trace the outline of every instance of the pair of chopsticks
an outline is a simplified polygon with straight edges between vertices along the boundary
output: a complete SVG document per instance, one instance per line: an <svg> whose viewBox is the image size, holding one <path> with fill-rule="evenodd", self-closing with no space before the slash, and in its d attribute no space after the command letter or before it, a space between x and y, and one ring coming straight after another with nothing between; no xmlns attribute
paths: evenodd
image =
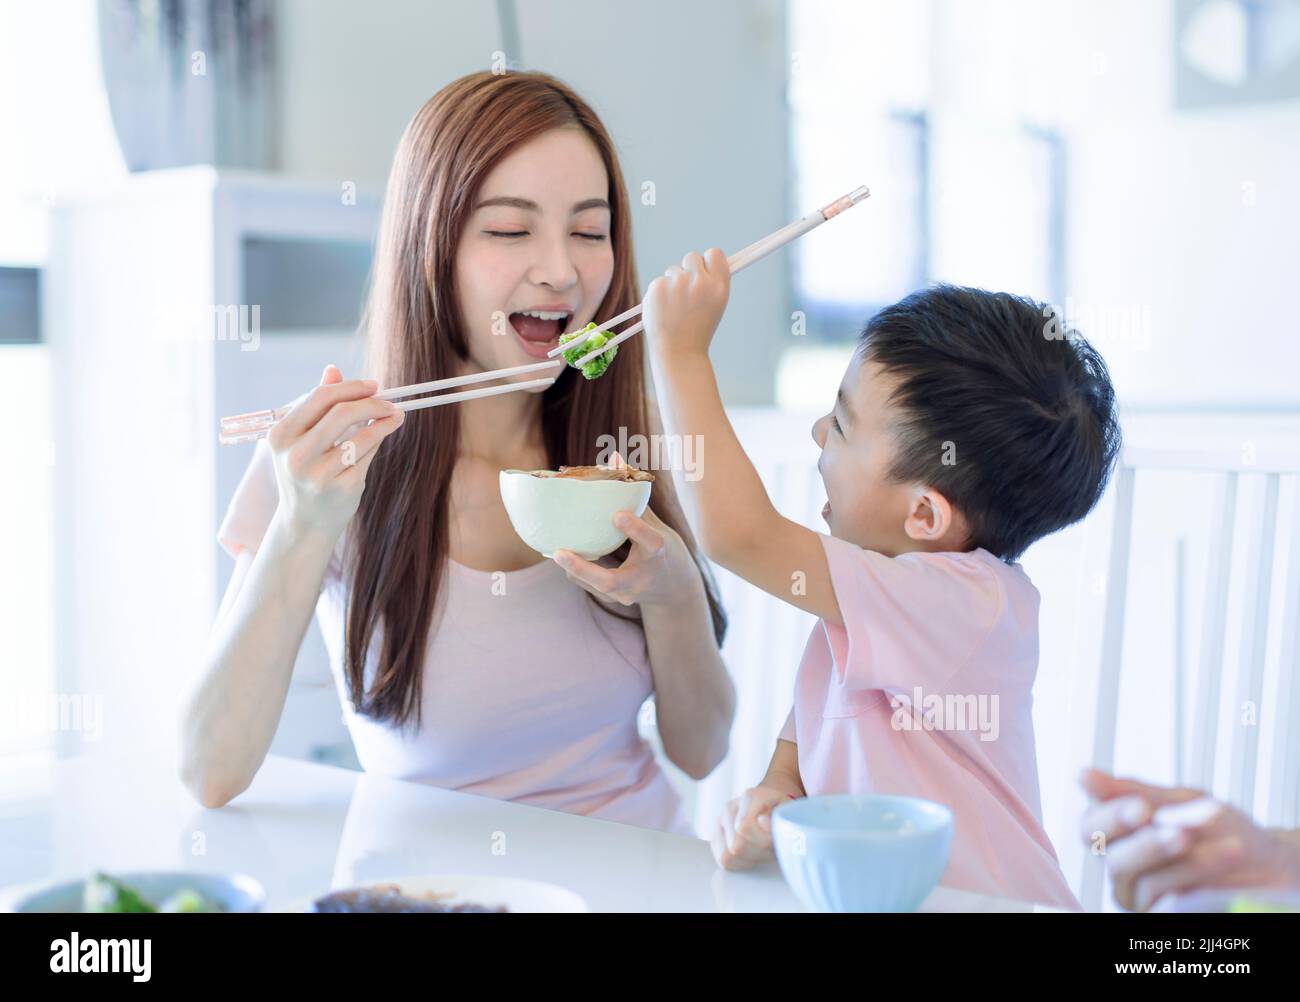
<svg viewBox="0 0 1300 1002"><path fill-rule="evenodd" d="M639 315L643 307L638 305L548 352L553 360L441 379L378 391L374 396L390 400L554 368L566 364L558 356L585 342L596 332L613 333L611 328ZM727 258L730 270L734 275L868 197L870 191L863 186L753 243ZM221 418L219 440L221 445L236 444L262 438L290 412L291 404L278 408ZM438 406L505 393L552 385L557 376L548 377L402 401L395 405L405 411ZM572 363L579 368L640 332L645 324L639 322L610 338L604 345Z"/></svg>

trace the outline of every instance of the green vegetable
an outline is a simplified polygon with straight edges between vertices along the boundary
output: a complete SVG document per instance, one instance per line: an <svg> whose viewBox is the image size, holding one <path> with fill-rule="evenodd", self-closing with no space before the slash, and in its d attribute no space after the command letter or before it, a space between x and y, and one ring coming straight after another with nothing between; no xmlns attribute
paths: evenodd
<svg viewBox="0 0 1300 1002"><path fill-rule="evenodd" d="M205 900L198 892L187 888L176 892L163 902L159 909L160 912L169 913L195 913L221 911L218 907Z"/></svg>
<svg viewBox="0 0 1300 1002"><path fill-rule="evenodd" d="M575 365L580 358L603 347L612 337L606 331L598 331L582 344L562 353L569 365ZM582 373L587 380L594 380L603 374L617 353L617 347L613 347L581 367ZM559 343L563 344L597 329L594 321L581 330L561 335Z"/></svg>
<svg viewBox="0 0 1300 1002"><path fill-rule="evenodd" d="M157 908L128 886L103 873L95 873L85 884L83 894L83 911L87 913L183 913L218 912L223 910L218 904L209 901L193 889L184 888L175 892Z"/></svg>
<svg viewBox="0 0 1300 1002"><path fill-rule="evenodd" d="M83 895L83 911L89 913L152 913L157 911L138 894L125 885L102 873L95 873L85 884Z"/></svg>

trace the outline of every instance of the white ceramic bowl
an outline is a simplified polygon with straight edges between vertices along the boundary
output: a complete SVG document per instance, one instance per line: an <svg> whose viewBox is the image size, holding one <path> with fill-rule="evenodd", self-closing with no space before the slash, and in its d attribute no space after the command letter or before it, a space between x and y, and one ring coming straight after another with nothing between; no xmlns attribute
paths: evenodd
<svg viewBox="0 0 1300 1002"><path fill-rule="evenodd" d="M652 486L650 481L630 482L607 480L586 481L573 478L538 477L527 471L502 470L499 476L500 489L505 508L516 532L529 546L550 558L557 549L569 550L588 560L594 560L615 550L626 540L626 535L614 527L612 519L617 512L625 510L639 517L647 506Z"/></svg>

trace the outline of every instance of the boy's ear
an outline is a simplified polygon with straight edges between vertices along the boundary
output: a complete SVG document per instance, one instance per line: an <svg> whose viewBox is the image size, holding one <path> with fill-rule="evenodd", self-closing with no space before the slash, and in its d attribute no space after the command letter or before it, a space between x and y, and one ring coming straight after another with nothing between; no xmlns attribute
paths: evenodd
<svg viewBox="0 0 1300 1002"><path fill-rule="evenodd" d="M904 524L904 531L910 539L923 543L938 543L953 529L957 514L945 496L931 487L919 486L912 491L908 512Z"/></svg>

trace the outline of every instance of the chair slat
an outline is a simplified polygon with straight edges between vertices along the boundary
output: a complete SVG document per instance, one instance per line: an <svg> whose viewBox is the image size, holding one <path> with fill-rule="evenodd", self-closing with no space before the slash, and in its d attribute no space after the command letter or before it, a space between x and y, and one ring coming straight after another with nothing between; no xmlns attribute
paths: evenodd
<svg viewBox="0 0 1300 1002"><path fill-rule="evenodd" d="M1230 775L1229 800L1247 814L1253 814L1259 746L1260 716L1263 705L1263 686L1273 571L1273 554L1276 534L1279 476L1274 473L1266 475L1260 515L1248 555L1236 697L1233 712L1233 723L1229 769Z"/></svg>
<svg viewBox="0 0 1300 1002"><path fill-rule="evenodd" d="M1280 646L1278 700L1275 722L1268 810L1271 824L1286 827L1300 827L1300 703L1300 481L1297 486L1287 566L1287 581L1282 610L1282 629Z"/></svg>
<svg viewBox="0 0 1300 1002"><path fill-rule="evenodd" d="M1209 556L1206 572L1206 586L1193 718L1190 784L1209 792L1213 788L1227 609L1238 474L1230 471L1222 475L1211 522Z"/></svg>
<svg viewBox="0 0 1300 1002"><path fill-rule="evenodd" d="M1175 784L1181 786L1185 784L1187 764L1186 717L1187 693L1187 665L1185 635L1186 620L1185 597L1187 539L1181 534L1175 543L1174 602L1174 634L1173 638L1174 656L1173 668L1174 682L1174 746Z"/></svg>
<svg viewBox="0 0 1300 1002"><path fill-rule="evenodd" d="M1113 769L1117 715L1133 511L1135 469L1129 466L1121 466L1117 471L1106 594L1101 647L1101 667L1095 716L1093 766L1107 773ZM1103 857L1094 855L1090 847L1085 850L1080 900L1085 909L1094 911L1100 908L1104 882Z"/></svg>

